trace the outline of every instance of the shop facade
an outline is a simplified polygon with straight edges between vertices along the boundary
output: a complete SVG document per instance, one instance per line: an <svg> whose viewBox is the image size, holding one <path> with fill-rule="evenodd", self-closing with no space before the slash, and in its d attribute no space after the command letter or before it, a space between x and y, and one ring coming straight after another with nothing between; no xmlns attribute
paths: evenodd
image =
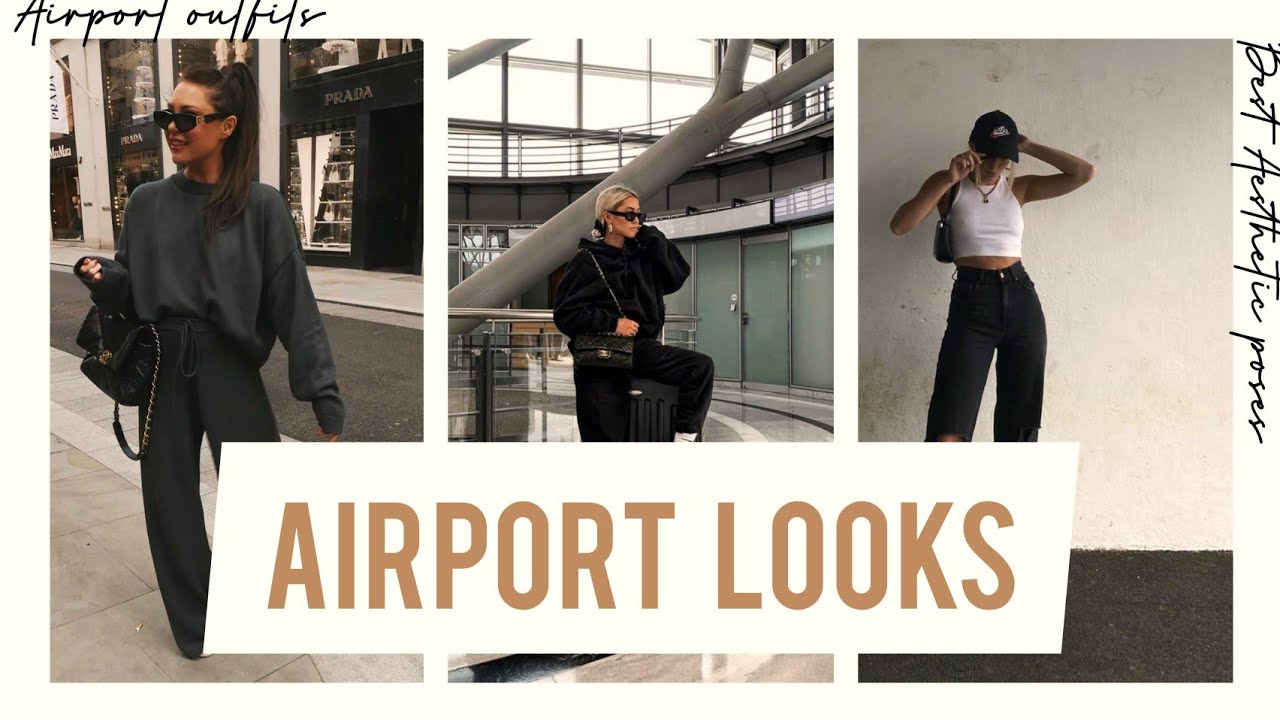
<svg viewBox="0 0 1280 720"><path fill-rule="evenodd" d="M419 40L376 40L230 41L217 39L129 40L59 41L50 46L67 88L67 110L81 110L80 132L50 133L51 241L109 250L117 246L127 199L135 187L180 171L164 148L164 134L151 118L154 111L167 106L169 94L188 67L246 62L259 81L263 113L260 160L255 179L279 188L289 203L309 264L421 273L422 232L423 50Z"/></svg>
<svg viewBox="0 0 1280 720"><path fill-rule="evenodd" d="M281 70L280 155L281 188L291 208L308 263L362 269L382 269L421 274L422 235L423 51L419 40L369 40L307 40L287 42Z"/></svg>
<svg viewBox="0 0 1280 720"><path fill-rule="evenodd" d="M61 77L61 90L64 96L68 132L50 139L50 175L51 229L53 240L80 242L83 236L83 213L81 199L78 156L76 146L70 74L66 69L69 65L70 56L58 57L55 77Z"/></svg>
<svg viewBox="0 0 1280 720"><path fill-rule="evenodd" d="M156 42L148 40L103 40L101 44L103 94L107 133L106 144L110 210L114 240L118 241L123 223L125 205L130 194L138 185L164 178L161 153L162 134L151 118L158 105L156 69L158 65Z"/></svg>

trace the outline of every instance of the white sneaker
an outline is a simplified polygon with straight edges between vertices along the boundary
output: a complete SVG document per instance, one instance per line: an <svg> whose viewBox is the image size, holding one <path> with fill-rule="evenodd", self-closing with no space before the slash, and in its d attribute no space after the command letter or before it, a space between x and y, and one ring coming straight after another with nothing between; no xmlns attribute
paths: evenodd
<svg viewBox="0 0 1280 720"><path fill-rule="evenodd" d="M205 652L200 655L201 660L202 659L207 658L213 655L213 653Z"/></svg>
<svg viewBox="0 0 1280 720"><path fill-rule="evenodd" d="M676 432L674 436L674 442L696 442L697 433L686 433Z"/></svg>

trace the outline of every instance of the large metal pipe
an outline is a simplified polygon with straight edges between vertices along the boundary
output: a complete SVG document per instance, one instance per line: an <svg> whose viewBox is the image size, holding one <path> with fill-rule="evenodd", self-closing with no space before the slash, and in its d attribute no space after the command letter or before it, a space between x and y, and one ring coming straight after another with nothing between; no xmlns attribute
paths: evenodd
<svg viewBox="0 0 1280 720"><path fill-rule="evenodd" d="M746 121L785 102L833 73L834 42L746 92L741 92L742 74L730 68L745 68L752 40L731 40L712 99L692 117L505 252L448 293L449 308L504 306L572 256L580 239L593 222L595 200L599 192L610 185L624 184L637 192L643 201L652 197L731 137ZM478 323L474 319L450 319L450 334L469 333ZM737 92L723 90L724 83L736 84Z"/></svg>
<svg viewBox="0 0 1280 720"><path fill-rule="evenodd" d="M492 39L480 42L451 55L449 59L449 72L448 76L450 79L492 59L526 42L528 39Z"/></svg>

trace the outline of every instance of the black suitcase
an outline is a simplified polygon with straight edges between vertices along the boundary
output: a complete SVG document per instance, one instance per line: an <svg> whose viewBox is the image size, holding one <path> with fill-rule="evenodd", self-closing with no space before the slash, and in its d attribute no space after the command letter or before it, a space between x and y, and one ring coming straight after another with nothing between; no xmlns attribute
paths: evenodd
<svg viewBox="0 0 1280 720"><path fill-rule="evenodd" d="M628 423L627 442L672 442L674 438L673 422L678 398L678 388L648 379L634 377L630 380L628 412Z"/></svg>

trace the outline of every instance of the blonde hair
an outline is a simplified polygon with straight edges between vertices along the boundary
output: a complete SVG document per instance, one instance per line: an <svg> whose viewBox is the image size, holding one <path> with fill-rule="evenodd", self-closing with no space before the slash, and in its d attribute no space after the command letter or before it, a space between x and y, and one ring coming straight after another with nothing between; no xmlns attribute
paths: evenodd
<svg viewBox="0 0 1280 720"><path fill-rule="evenodd" d="M595 213L596 220L607 225L608 221L605 217L607 211L615 209L628 199L633 197L639 199L638 193L622 185L614 185L603 190L596 198ZM591 233L593 238L599 240L603 239L603 234L598 230L593 228Z"/></svg>
<svg viewBox="0 0 1280 720"><path fill-rule="evenodd" d="M1014 162L1011 162L1007 169L1002 174L1011 185L1017 175L1017 169L1018 163ZM978 185L978 172L979 168L975 166L969 175L974 184Z"/></svg>

